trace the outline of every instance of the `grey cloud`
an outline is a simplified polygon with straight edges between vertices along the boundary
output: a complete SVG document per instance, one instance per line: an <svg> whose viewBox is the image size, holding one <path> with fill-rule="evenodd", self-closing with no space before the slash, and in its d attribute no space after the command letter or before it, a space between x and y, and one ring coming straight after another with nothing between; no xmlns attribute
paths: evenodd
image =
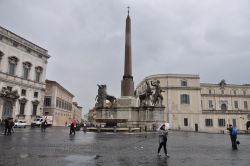
<svg viewBox="0 0 250 166"><path fill-rule="evenodd" d="M51 57L48 64L47 79L56 80L75 95L75 100L84 107L85 111L94 106L94 99L97 93L97 84L107 84L108 93L120 97L120 85L123 74L125 31L125 19L127 14L126 7L131 6L130 16L132 20L132 38L133 72L135 84L139 83L143 78L149 75L163 73L182 73L199 74L202 82L218 83L223 77L228 83L250 83L249 71L250 51L249 45L250 39L250 5L248 0L235 1L231 0L182 0L178 1L164 0L147 1L141 0L112 0L108 1L98 0L88 0L84 1L78 0L47 0L39 1L25 0L21 1L9 0L0 0L0 25L33 42L49 50Z"/></svg>

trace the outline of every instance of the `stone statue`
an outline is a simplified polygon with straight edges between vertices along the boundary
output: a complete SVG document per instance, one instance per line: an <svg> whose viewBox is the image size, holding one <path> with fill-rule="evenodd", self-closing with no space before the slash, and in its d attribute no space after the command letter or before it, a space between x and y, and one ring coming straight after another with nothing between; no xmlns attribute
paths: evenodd
<svg viewBox="0 0 250 166"><path fill-rule="evenodd" d="M154 88L155 86L155 92L152 96L152 105L157 106L155 105L162 106L163 95L162 97L161 93L164 92L160 86L160 81L158 80L154 81L156 82L151 81L151 84Z"/></svg>
<svg viewBox="0 0 250 166"><path fill-rule="evenodd" d="M3 97L8 98L14 100L18 99L20 97L17 90L11 91L5 87L2 87L1 91L0 92L0 97Z"/></svg>
<svg viewBox="0 0 250 166"><path fill-rule="evenodd" d="M107 99L111 104L111 108L112 107L116 100L117 99L113 96L107 94L106 89L107 89L105 84L103 85L101 85L97 84L98 88L98 94L95 99L97 101L96 106L105 106L106 102Z"/></svg>
<svg viewBox="0 0 250 166"><path fill-rule="evenodd" d="M150 105L149 100L150 102L151 96L153 92L151 89L150 85L148 81L146 81L146 86L147 86L145 91L141 94L139 95L140 105L141 106L146 105Z"/></svg>

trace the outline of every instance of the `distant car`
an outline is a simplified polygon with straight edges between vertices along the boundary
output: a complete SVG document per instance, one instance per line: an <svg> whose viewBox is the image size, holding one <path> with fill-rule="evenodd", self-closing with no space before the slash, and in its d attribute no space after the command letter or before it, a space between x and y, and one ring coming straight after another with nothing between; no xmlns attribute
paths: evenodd
<svg viewBox="0 0 250 166"><path fill-rule="evenodd" d="M22 128L26 128L27 124L25 120L17 120L19 121L15 122L15 126L13 127Z"/></svg>

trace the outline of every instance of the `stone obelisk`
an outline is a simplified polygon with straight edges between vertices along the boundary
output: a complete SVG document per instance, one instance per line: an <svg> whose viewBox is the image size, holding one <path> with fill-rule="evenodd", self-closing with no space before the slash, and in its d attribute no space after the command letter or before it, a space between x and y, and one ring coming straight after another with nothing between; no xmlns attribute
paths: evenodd
<svg viewBox="0 0 250 166"><path fill-rule="evenodd" d="M121 96L134 96L134 85L132 73L132 63L131 46L131 20L129 14L129 6L128 8L128 15L126 19L126 26L125 43L125 55L124 72L123 79L121 82Z"/></svg>

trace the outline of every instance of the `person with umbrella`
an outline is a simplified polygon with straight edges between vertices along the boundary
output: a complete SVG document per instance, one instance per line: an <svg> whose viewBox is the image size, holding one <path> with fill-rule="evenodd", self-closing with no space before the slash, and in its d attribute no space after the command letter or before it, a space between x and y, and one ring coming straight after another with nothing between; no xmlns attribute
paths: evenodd
<svg viewBox="0 0 250 166"><path fill-rule="evenodd" d="M70 128L70 136L73 132L75 136L76 121L77 120L72 119L71 121Z"/></svg>
<svg viewBox="0 0 250 166"><path fill-rule="evenodd" d="M169 123L165 123L163 124L162 124L158 130L159 132L159 143L158 152L158 156L160 156L160 152L162 147L163 147L164 151L166 157L170 157L167 152L167 147L166 149L167 141L168 131L169 127Z"/></svg>

